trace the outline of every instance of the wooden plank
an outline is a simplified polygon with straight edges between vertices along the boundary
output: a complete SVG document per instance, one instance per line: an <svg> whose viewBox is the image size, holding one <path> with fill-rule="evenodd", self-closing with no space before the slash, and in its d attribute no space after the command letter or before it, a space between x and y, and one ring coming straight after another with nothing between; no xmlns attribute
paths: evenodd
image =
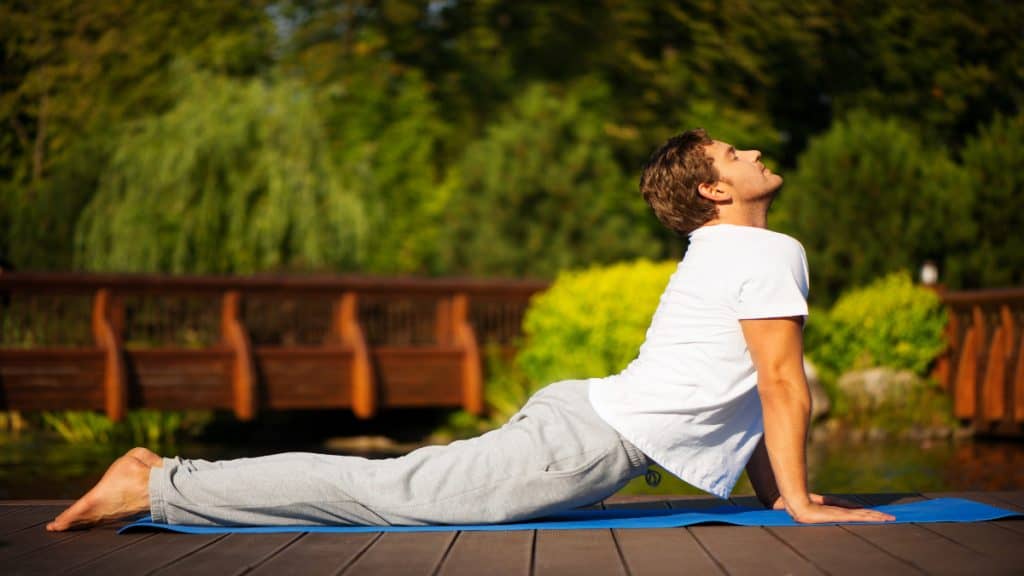
<svg viewBox="0 0 1024 576"><path fill-rule="evenodd" d="M772 527L767 530L779 540L803 557L830 574L858 576L865 574L884 574L888 575L919 574L921 571L912 565L893 556L838 526L831 526Z"/></svg>
<svg viewBox="0 0 1024 576"><path fill-rule="evenodd" d="M456 536L455 532L402 533L391 532L384 534L363 554L345 569L341 574L387 574L391 576L418 575L428 575L433 574L441 562Z"/></svg>
<svg viewBox="0 0 1024 576"><path fill-rule="evenodd" d="M153 573L183 574L196 575L207 574L219 576L245 573L262 563L301 537L301 534L284 533L278 534L250 534L232 533L219 540L161 568Z"/></svg>
<svg viewBox="0 0 1024 576"><path fill-rule="evenodd" d="M70 572L77 576L95 575L100 576L109 576L113 574L120 576L131 576L147 574L194 554L227 537L223 535L200 535L169 533L157 533L154 537L142 539L77 567Z"/></svg>
<svg viewBox="0 0 1024 576"><path fill-rule="evenodd" d="M105 365L105 356L102 350L94 349L0 349L0 409L11 410L103 410L105 399L103 385Z"/></svg>
<svg viewBox="0 0 1024 576"><path fill-rule="evenodd" d="M378 400L382 406L399 407L451 406L461 408L463 395L462 388L462 365L463 353L460 348L448 347L375 347L370 353L373 364L376 368Z"/></svg>
<svg viewBox="0 0 1024 576"><path fill-rule="evenodd" d="M1006 573L1005 559L989 557L922 525L910 524L890 525L847 525L842 528L928 573L943 574L985 573L1000 574ZM924 499L924 495L907 493L869 494L856 495L859 500L870 506L918 501Z"/></svg>
<svg viewBox="0 0 1024 576"><path fill-rule="evenodd" d="M605 500L603 503L603 509L667 509L670 507L668 502L662 498L652 499L649 497L642 496L631 498L628 496L618 498Z"/></svg>
<svg viewBox="0 0 1024 576"><path fill-rule="evenodd" d="M256 347L254 353L254 359L261 382L262 400L266 409L277 410L347 408L352 407L352 385L350 373L353 369L353 353L350 348L338 345L325 346L315 348L286 348Z"/></svg>
<svg viewBox="0 0 1024 576"><path fill-rule="evenodd" d="M116 535L116 527L106 526L85 532L73 538L66 539L52 545L17 558L5 573L10 575L19 574L53 574L70 570L102 556L156 535L152 533L138 533L121 536Z"/></svg>
<svg viewBox="0 0 1024 576"><path fill-rule="evenodd" d="M301 538L276 554L252 571L251 574L315 576L319 574L336 574L353 562L371 546L381 533L350 534L307 533Z"/></svg>
<svg viewBox="0 0 1024 576"><path fill-rule="evenodd" d="M842 528L905 561L930 574L1000 574L1007 573L1004 558L991 558L925 527L911 524L899 524L897 525L847 525Z"/></svg>
<svg viewBox="0 0 1024 576"><path fill-rule="evenodd" d="M443 561L437 574L445 576L474 576L483 573L506 575L530 575L532 555L536 531L508 531L506 532L460 532Z"/></svg>
<svg viewBox="0 0 1024 576"><path fill-rule="evenodd" d="M1009 530L988 522L960 523L945 522L923 524L919 525L979 553L988 556L1003 569L1008 571L1012 567L1006 562L1012 559L1013 563L1024 573L1024 562L1016 555L1009 552L1024 549L1024 533Z"/></svg>
<svg viewBox="0 0 1024 576"><path fill-rule="evenodd" d="M184 409L209 408L230 410L234 409L231 385L234 355L230 349L220 346L196 350L154 348L146 349L126 349L125 358L133 378L130 388L130 397L137 406L155 409Z"/></svg>
<svg viewBox="0 0 1024 576"><path fill-rule="evenodd" d="M996 491L991 493L991 495L1013 506L1018 512L1024 512L1024 491Z"/></svg>
<svg viewBox="0 0 1024 576"><path fill-rule="evenodd" d="M28 554L34 551L52 546L66 540L82 536L85 532L63 532L55 533L46 531L44 526L40 523L15 532L8 533L2 537L0 548L0 565L6 564L17 558Z"/></svg>
<svg viewBox="0 0 1024 576"><path fill-rule="evenodd" d="M781 542L766 529L758 527L716 526L693 526L688 529L708 553L730 574L750 574L754 575L771 574L820 574L823 572L808 560Z"/></svg>
<svg viewBox="0 0 1024 576"><path fill-rule="evenodd" d="M675 529L617 529L612 531L629 574L633 576L664 575L675 575L683 572L697 574L724 574L721 568L689 531L684 528Z"/></svg>
<svg viewBox="0 0 1024 576"><path fill-rule="evenodd" d="M60 506L25 506L12 509L11 513L7 514L0 518L0 535L6 534L28 528L34 526L41 526L46 522L56 517L64 508Z"/></svg>
<svg viewBox="0 0 1024 576"><path fill-rule="evenodd" d="M588 574L588 576L623 575L627 573L611 530L540 530L537 534L534 556L533 574L538 575Z"/></svg>
<svg viewBox="0 0 1024 576"><path fill-rule="evenodd" d="M716 508L732 504L727 500L715 498L694 495L692 496L670 496L665 499L671 508L685 510L704 510Z"/></svg>

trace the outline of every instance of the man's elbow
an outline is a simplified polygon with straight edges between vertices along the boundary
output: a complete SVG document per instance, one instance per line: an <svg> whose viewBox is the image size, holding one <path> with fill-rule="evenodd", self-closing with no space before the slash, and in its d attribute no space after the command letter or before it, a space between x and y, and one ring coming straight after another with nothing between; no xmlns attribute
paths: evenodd
<svg viewBox="0 0 1024 576"><path fill-rule="evenodd" d="M757 383L759 394L763 397L767 396L772 397L809 397L809 392L805 377L801 374L799 375L773 371L765 374L759 374Z"/></svg>

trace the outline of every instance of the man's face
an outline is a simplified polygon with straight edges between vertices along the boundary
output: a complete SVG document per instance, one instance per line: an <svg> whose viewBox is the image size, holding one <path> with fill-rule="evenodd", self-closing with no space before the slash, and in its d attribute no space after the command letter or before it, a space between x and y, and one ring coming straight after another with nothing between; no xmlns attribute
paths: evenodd
<svg viewBox="0 0 1024 576"><path fill-rule="evenodd" d="M782 177L773 173L760 162L761 153L757 150L737 150L730 144L716 140L705 148L707 154L711 157L720 176L719 186L732 192L733 200L741 202L754 202L772 199L783 183Z"/></svg>

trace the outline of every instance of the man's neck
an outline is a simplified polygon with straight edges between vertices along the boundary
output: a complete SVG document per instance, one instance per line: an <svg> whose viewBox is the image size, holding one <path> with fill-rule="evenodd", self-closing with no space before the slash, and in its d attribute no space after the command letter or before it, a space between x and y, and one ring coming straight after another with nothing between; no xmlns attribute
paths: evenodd
<svg viewBox="0 0 1024 576"><path fill-rule="evenodd" d="M748 226L762 228L767 228L767 206L763 205L737 206L719 206L719 214L717 218L706 223L705 226L721 224L728 224L740 226Z"/></svg>

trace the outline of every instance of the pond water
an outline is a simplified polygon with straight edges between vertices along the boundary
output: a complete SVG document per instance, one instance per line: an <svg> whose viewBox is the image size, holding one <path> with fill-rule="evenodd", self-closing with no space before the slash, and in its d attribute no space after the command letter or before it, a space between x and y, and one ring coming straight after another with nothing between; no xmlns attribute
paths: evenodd
<svg viewBox="0 0 1024 576"><path fill-rule="evenodd" d="M994 490L1024 490L1024 442L993 442L974 440L914 442L886 440L868 443L817 442L810 445L808 453L810 482L813 490L822 492L903 492ZM25 437L0 439L0 499L76 498L97 481L109 463L126 450L128 446L71 445L31 434ZM394 456L394 450L370 452L338 448L339 442L268 443L264 440L258 443L203 444L185 443L163 449L162 453L194 458L219 459L262 455L281 451L300 450L379 457ZM650 488L640 476L622 491L629 494L701 494L698 490L663 472L661 484ZM751 494L753 490L744 475L733 492L737 495ZM400 445L399 449L410 449L409 445Z"/></svg>

